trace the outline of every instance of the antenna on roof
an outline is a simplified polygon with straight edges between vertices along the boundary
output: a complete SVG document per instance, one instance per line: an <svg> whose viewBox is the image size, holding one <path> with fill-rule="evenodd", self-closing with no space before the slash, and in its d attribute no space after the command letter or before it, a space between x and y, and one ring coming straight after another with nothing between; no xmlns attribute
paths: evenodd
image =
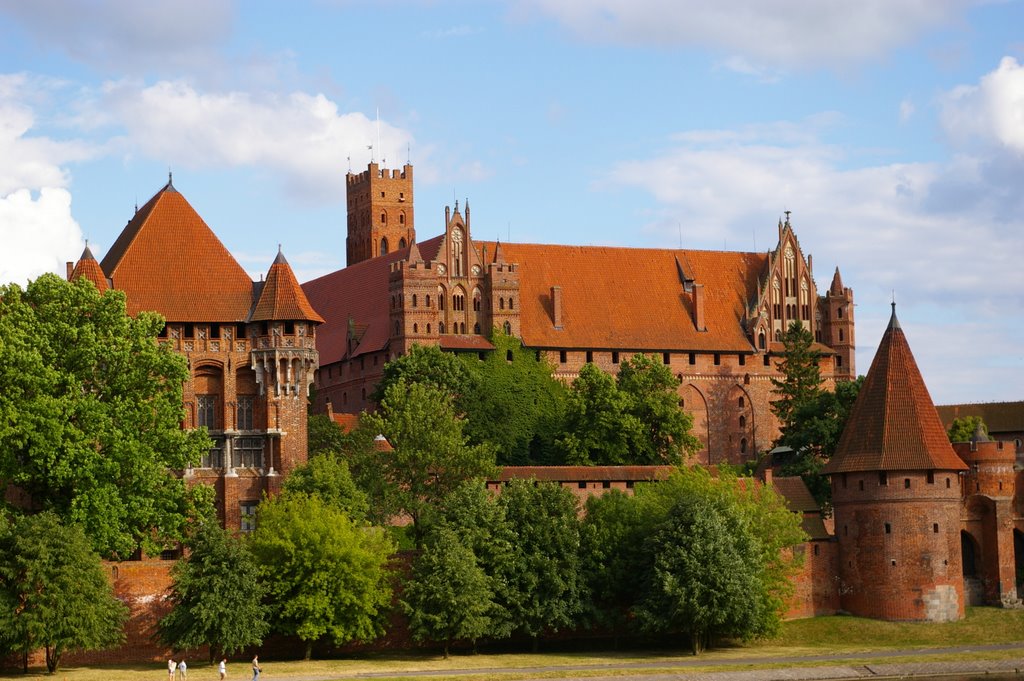
<svg viewBox="0 0 1024 681"><path fill-rule="evenodd" d="M790 223L790 216L792 211L788 210L784 211L786 218L786 223L784 224L789 225Z"/></svg>
<svg viewBox="0 0 1024 681"><path fill-rule="evenodd" d="M168 186L172 186L172 179L173 181L172 172L170 166L168 168Z"/></svg>
<svg viewBox="0 0 1024 681"><path fill-rule="evenodd" d="M348 171L350 174L352 170L351 161L351 155L349 155L347 156L348 166Z"/></svg>
<svg viewBox="0 0 1024 681"><path fill-rule="evenodd" d="M371 155L370 163L374 163L373 147L372 143L367 146L367 149L370 151Z"/></svg>
<svg viewBox="0 0 1024 681"><path fill-rule="evenodd" d="M377 145L378 149L381 149L380 129L380 125L379 106L376 106L376 123L377 141ZM386 159L382 158L382 165L386 165Z"/></svg>
<svg viewBox="0 0 1024 681"><path fill-rule="evenodd" d="M407 142L407 164L411 165L411 144Z"/></svg>
<svg viewBox="0 0 1024 681"><path fill-rule="evenodd" d="M134 211L137 215L138 211L138 203L137 196L136 194L135 201Z"/></svg>

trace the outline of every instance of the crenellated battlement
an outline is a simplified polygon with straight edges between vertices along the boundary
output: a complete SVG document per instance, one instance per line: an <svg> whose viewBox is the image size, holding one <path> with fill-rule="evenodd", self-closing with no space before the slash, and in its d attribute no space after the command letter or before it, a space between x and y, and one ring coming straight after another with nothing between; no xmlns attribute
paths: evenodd
<svg viewBox="0 0 1024 681"><path fill-rule="evenodd" d="M367 170L357 173L349 172L346 176L346 183L350 188L369 183L373 180L395 180L412 181L412 166L408 163L401 169L393 169L381 168L375 163L370 163Z"/></svg>

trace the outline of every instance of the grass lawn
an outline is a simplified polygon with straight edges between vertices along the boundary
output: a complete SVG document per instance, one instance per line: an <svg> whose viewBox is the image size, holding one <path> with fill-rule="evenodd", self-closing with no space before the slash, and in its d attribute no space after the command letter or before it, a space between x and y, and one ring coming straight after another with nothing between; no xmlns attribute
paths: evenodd
<svg viewBox="0 0 1024 681"><path fill-rule="evenodd" d="M714 666L717 670L751 668L750 659L830 654L841 654L844 661L858 662L858 654L884 650L908 650L908 655L884 660L890 662L941 661L944 657L914 655L913 649L1019 642L1024 649L1024 610L1006 610L995 608L970 608L964 621L946 624L881 622L851 617L826 617L786 622L777 638L709 650L697 660L701 662L726 662L728 667ZM443 671L507 669L499 678L509 681L524 677L581 678L596 674L606 675L656 673L696 659L683 650L661 650L652 651L555 653L455 654L446 661L440 655L408 654L366 655L336 660L290 661L261 660L264 681L287 678L321 680L368 673L387 674L387 679L402 679L407 672L430 671L441 674L428 677L430 681L449 679L472 681L495 678L493 671L445 676ZM165 662L108 667L66 667L53 677L36 670L28 675L14 674L9 678L78 681L127 681L131 679L167 679ZM626 665L635 663L656 665L642 669L563 670L549 674L514 672L525 667L575 667L589 665ZM189 680L217 679L216 667L190 660ZM245 661L230 662L228 679L251 679L250 665ZM989 651L971 655L972 659L1006 659L1021 656L1021 648L1009 651ZM758 662L759 667L820 665L824 662ZM952 660L964 660L964 653L947 656ZM711 669L704 666L689 668L695 671Z"/></svg>

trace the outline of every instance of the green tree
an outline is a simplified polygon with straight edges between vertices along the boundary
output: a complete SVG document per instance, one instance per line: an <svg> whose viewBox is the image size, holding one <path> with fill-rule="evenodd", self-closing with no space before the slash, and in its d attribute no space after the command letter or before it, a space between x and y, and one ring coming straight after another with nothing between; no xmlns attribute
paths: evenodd
<svg viewBox="0 0 1024 681"><path fill-rule="evenodd" d="M643 582L637 577L646 573L648 557L644 547L646 536L644 532L645 524L640 516L641 506L635 498L616 489L604 495L589 497L586 503L586 512L580 527L580 563L588 597L584 603L585 615L590 625L611 631L617 639L628 632L632 608L642 594Z"/></svg>
<svg viewBox="0 0 1024 681"><path fill-rule="evenodd" d="M269 631L268 614L263 598L265 590L255 560L243 541L213 522L204 522L185 544L190 550L186 558L177 562L171 570L172 584L167 600L173 609L158 622L158 636L163 643L174 648L195 648L208 645L211 662L254 645L259 645Z"/></svg>
<svg viewBox="0 0 1024 681"><path fill-rule="evenodd" d="M571 465L623 465L631 462L630 446L640 438L643 430L639 420L629 413L630 399L626 394L618 389L614 378L591 363L586 363L581 369L569 392L566 405L565 433L557 442L566 462Z"/></svg>
<svg viewBox="0 0 1024 681"><path fill-rule="evenodd" d="M383 619L391 602L391 588L386 564L395 547L382 528L356 525L341 511L316 498L295 494L265 500L259 507L256 530L250 535L249 544L267 588L272 628L278 633L296 636L306 643L305 658L310 659L313 643L328 635L337 646L353 641L371 641L383 633Z"/></svg>
<svg viewBox="0 0 1024 681"><path fill-rule="evenodd" d="M401 602L403 608L409 617L409 625L415 640L430 640L442 642L444 658L448 659L450 646L453 640L469 640L474 642L490 630L489 612L491 600L490 581L470 548L464 546L455 532L448 529L440 529L429 537L425 547L414 563L411 580L406 583Z"/></svg>
<svg viewBox="0 0 1024 681"><path fill-rule="evenodd" d="M307 443L308 457L311 459L321 454L338 454L344 451L350 440L341 427L327 415L315 414L309 416L307 420Z"/></svg>
<svg viewBox="0 0 1024 681"><path fill-rule="evenodd" d="M560 463L554 445L555 438L561 433L566 389L554 376L554 367L534 351L524 348L520 339L495 331L490 337L495 349L485 355L482 361L475 355L465 354L461 356L469 378L461 394L456 401L456 408L466 416L466 434L473 443L490 443L496 447L498 462L503 465L516 465Z"/></svg>
<svg viewBox="0 0 1024 681"><path fill-rule="evenodd" d="M464 421L456 415L450 396L425 383L408 384L400 380L387 389L377 412L363 415L360 427L364 434L379 433L384 435L394 450L385 452L371 449L367 456L375 456L374 465L363 467L370 474L377 475L389 489L397 508L409 516L413 522L417 546L422 546L423 532L421 520L429 508L436 504L464 480L491 476L495 470L493 448L486 444L470 445L463 431Z"/></svg>
<svg viewBox="0 0 1024 681"><path fill-rule="evenodd" d="M783 335L783 352L778 367L781 377L771 379L775 394L778 398L771 402L771 409L779 420L781 434L777 444L785 444L793 432L799 429L798 415L801 409L815 401L823 390L819 366L820 352L814 348L814 338L810 331L799 321L794 321Z"/></svg>
<svg viewBox="0 0 1024 681"><path fill-rule="evenodd" d="M487 490L482 480L467 480L450 493L430 512L427 532L432 535L442 531L455 533L462 545L471 550L488 580L488 592L486 613L488 623L487 636L496 639L508 637L513 631L508 606L512 599L509 585L516 567L513 558L518 540L506 519L504 508L498 501L498 497Z"/></svg>
<svg viewBox="0 0 1024 681"><path fill-rule="evenodd" d="M420 383L430 385L448 396L454 401L465 392L471 379L466 367L454 354L445 352L435 345L426 346L414 344L406 354L398 357L385 364L380 381L370 397L375 402L379 404L385 399L389 388L399 383L409 384Z"/></svg>
<svg viewBox="0 0 1024 681"><path fill-rule="evenodd" d="M637 617L645 629L659 633L684 632L689 635L693 654L699 654L714 637L722 635L748 637L763 632L766 619L765 600L755 596L764 589L757 565L758 543L735 509L705 497L682 497L672 506L665 521L649 541L653 562L648 581L648 593L636 608Z"/></svg>
<svg viewBox="0 0 1024 681"><path fill-rule="evenodd" d="M545 632L573 626L581 610L581 580L579 566L579 524L576 498L570 491L557 484L541 483L531 480L513 480L503 489L498 501L504 509L506 519L517 541L514 547L509 577L510 599L508 605L513 629L531 637L536 651L539 636Z"/></svg>
<svg viewBox="0 0 1024 681"><path fill-rule="evenodd" d="M140 547L152 552L182 536L191 506L184 481L172 472L196 463L210 442L204 431L183 432L182 385L189 375L185 359L156 341L164 322L157 314L141 313L133 319L126 314L124 293L112 290L101 295L87 279L68 282L47 273L23 289L16 285L0 287L0 444L0 479L16 485L31 496L33 509L53 510L67 523L81 526L97 551L108 557L127 558Z"/></svg>
<svg viewBox="0 0 1024 681"><path fill-rule="evenodd" d="M987 437L988 433L988 429L980 416L966 416L955 418L952 422L947 432L947 434L951 443L970 442L980 426L983 434Z"/></svg>
<svg viewBox="0 0 1024 681"><path fill-rule="evenodd" d="M58 670L63 653L69 650L95 650L115 645L121 641L128 610L114 595L100 560L79 526L62 524L60 518L51 511L18 519L0 530L0 650L5 649L22 654L26 674L29 653L44 647L47 670L52 674Z"/></svg>
<svg viewBox="0 0 1024 681"><path fill-rule="evenodd" d="M644 465L682 463L690 453L698 451L703 445L691 433L693 422L692 416L679 408L678 380L663 362L643 354L636 354L621 364L617 378L617 386L628 398L626 411L635 418L640 427L630 444L630 463Z"/></svg>
<svg viewBox="0 0 1024 681"><path fill-rule="evenodd" d="M354 522L358 524L366 521L369 513L369 502L366 494L357 487L346 463L333 454L324 453L309 459L306 464L299 467L285 480L282 490L284 494L293 494L297 493L317 497L326 504L337 508L345 513Z"/></svg>
<svg viewBox="0 0 1024 681"><path fill-rule="evenodd" d="M696 467L677 470L666 482L639 486L635 491L642 536L659 537L647 545L649 565L645 586L647 595L635 610L638 618L647 630L687 632L696 653L717 636L752 637L771 633L778 628L786 599L792 592L792 577L799 568L801 557L790 549L805 540L798 515L788 511L783 500L769 487L748 478L741 480L723 471L715 478L706 469ZM705 575L709 572L726 571L743 561L734 576ZM749 611L737 618L736 607Z"/></svg>
<svg viewBox="0 0 1024 681"><path fill-rule="evenodd" d="M835 452L850 412L864 379L863 375L854 380L837 382L834 391L822 390L815 396L795 409L791 428L780 443L792 449L792 453L780 459L782 475L801 476L818 503L827 511L831 506L831 486L827 477L820 474L821 469Z"/></svg>

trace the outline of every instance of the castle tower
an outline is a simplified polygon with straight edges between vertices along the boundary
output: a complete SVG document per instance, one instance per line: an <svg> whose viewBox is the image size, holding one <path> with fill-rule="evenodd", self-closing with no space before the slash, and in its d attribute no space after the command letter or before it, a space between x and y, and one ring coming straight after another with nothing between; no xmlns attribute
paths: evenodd
<svg viewBox="0 0 1024 681"><path fill-rule="evenodd" d="M324 321L309 303L285 257L280 250L263 283L247 326L248 335L252 340L251 360L262 400L259 405L266 410L263 416L269 433L287 433L290 437L272 441L268 465L270 469L286 476L307 460L307 395L318 365L318 355L315 342L315 328Z"/></svg>
<svg viewBox="0 0 1024 681"><path fill-rule="evenodd" d="M437 273L423 259L417 245L412 243L407 260L399 260L392 263L389 275L390 320L391 326L389 330L391 349L397 356L407 353L413 344L432 345L438 343L438 310L443 303L438 294Z"/></svg>
<svg viewBox="0 0 1024 681"><path fill-rule="evenodd" d="M838 266L836 269L830 287L823 299L824 314L822 338L818 339L837 351L835 370L836 377L852 379L856 376L855 369L854 307L852 289L843 286Z"/></svg>
<svg viewBox="0 0 1024 681"><path fill-rule="evenodd" d="M501 244L499 241L495 247L494 259L488 266L488 280L491 299L490 303L492 326L501 330L507 335L521 337L520 314L520 282L518 269L515 263L506 262ZM562 304L560 287L554 287L552 294L553 307L555 316L559 318L558 325L562 324L560 320Z"/></svg>
<svg viewBox="0 0 1024 681"><path fill-rule="evenodd" d="M854 615L887 620L951 621L963 618L965 608L960 539L960 472L968 468L952 449L897 318L894 303L892 316L841 437L837 450L822 472L831 476L836 536L838 545L841 606Z"/></svg>
<svg viewBox="0 0 1024 681"><path fill-rule="evenodd" d="M383 169L371 161L366 171L356 174L349 172L346 177L348 218L346 252L348 266L406 247L415 241L413 198L413 169L411 164L405 164L401 170Z"/></svg>
<svg viewBox="0 0 1024 681"><path fill-rule="evenodd" d="M74 281L80 278L86 278L93 282L99 292L102 293L106 291L110 288L108 281L98 262L87 244L78 262L74 264L70 262L67 263L67 277L68 281Z"/></svg>
<svg viewBox="0 0 1024 681"><path fill-rule="evenodd" d="M961 534L964 579L968 605L984 604L1020 607L1017 576L1024 568L1024 556L1015 551L1015 541L1019 543L1023 537L1015 525L1016 512L1014 498L1017 477L1015 445L1011 442L993 441L988 438L980 425L968 442L953 443L954 450L969 467L969 471L963 478L963 528Z"/></svg>

